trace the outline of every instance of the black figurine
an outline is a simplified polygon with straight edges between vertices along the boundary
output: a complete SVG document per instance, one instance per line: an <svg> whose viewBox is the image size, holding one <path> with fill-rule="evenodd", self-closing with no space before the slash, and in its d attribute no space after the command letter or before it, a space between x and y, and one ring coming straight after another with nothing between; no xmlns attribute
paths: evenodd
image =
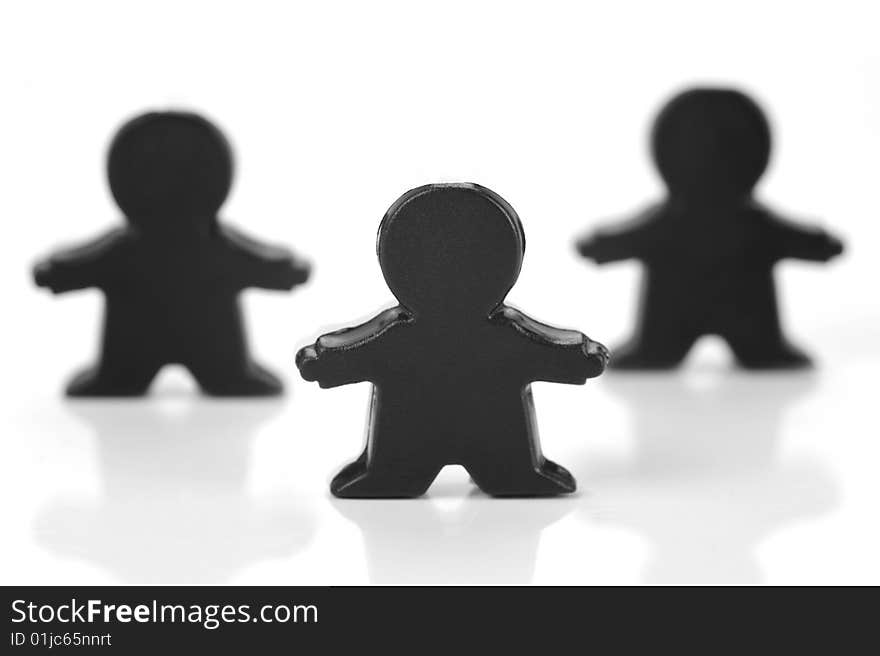
<svg viewBox="0 0 880 656"><path fill-rule="evenodd" d="M765 115L751 99L736 90L699 88L687 91L673 98L658 115L652 134L653 157L669 192L667 200L646 210L629 223L595 232L576 243L579 254L600 264L634 258L644 263L645 271L636 330L632 340L615 352L613 367L623 369L660 369L678 366L698 338L711 333L725 338L741 366L754 369L797 368L811 365L807 355L787 341L781 330L772 267L783 258L826 261L844 251L841 241L819 228L798 226L779 217L753 199L753 189L768 164L771 138Z"/></svg>
<svg viewBox="0 0 880 656"><path fill-rule="evenodd" d="M57 293L92 287L101 288L107 300L100 363L76 376L66 389L69 396L132 396L144 394L161 366L175 362L187 366L205 393L222 396L253 396L277 394L283 389L280 380L250 359L237 295L247 287L287 290L308 280L309 267L286 250L262 244L219 222L217 216L230 188L234 171L231 149L221 132L204 118L191 113L159 112L142 115L125 124L114 138L108 155L109 188L129 223L82 246L57 253L34 267L35 283Z"/></svg>
<svg viewBox="0 0 880 656"><path fill-rule="evenodd" d="M325 388L365 381L373 384L367 444L362 456L339 472L330 485L333 494L340 497L414 497L424 494L442 467L448 464L462 464L482 491L494 496L537 496L574 492L576 484L569 471L541 456L530 386L531 381L579 384L602 373L609 355L603 346L578 332L545 326L502 302L519 275L526 244L521 224L513 208L494 192L473 184L428 185L407 192L390 207L379 228L377 251L384 279L400 304L362 325L325 335L296 355L301 375Z"/></svg>

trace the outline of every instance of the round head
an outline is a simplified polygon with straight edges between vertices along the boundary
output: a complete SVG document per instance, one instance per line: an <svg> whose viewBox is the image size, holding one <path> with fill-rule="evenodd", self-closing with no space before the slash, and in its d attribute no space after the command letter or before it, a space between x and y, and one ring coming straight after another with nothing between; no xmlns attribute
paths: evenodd
<svg viewBox="0 0 880 656"><path fill-rule="evenodd" d="M233 162L230 146L219 130L205 119L195 114L178 112L156 112L142 115L126 123L115 136L109 149L108 172L111 191L116 201L129 220L145 228L164 226L183 227L183 222L209 220L216 216L230 189L233 173Z"/></svg>
<svg viewBox="0 0 880 656"><path fill-rule="evenodd" d="M770 131L766 118L755 102L741 92L727 89L698 88L687 91L673 98L661 111L654 125L652 139L653 156L661 175L673 196L689 199L722 200L748 196L763 173L768 163L771 142Z"/></svg>
<svg viewBox="0 0 880 656"><path fill-rule="evenodd" d="M519 275L525 247L524 237L520 220L511 206L491 190L472 184L439 184L420 187L407 192L393 204L386 214L379 228L377 250L381 268L388 286L402 304L417 315L446 316L452 314L484 317L502 302Z"/></svg>

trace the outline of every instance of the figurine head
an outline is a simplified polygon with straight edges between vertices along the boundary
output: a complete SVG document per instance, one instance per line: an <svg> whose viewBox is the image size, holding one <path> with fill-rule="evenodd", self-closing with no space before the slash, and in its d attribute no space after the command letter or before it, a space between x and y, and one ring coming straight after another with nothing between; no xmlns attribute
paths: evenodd
<svg viewBox="0 0 880 656"><path fill-rule="evenodd" d="M724 201L748 197L766 168L769 159L771 140L769 125L762 111L751 98L736 90L712 88L695 88L676 95L660 112L653 127L652 146L654 159L672 197L687 200Z"/></svg>
<svg viewBox="0 0 880 656"><path fill-rule="evenodd" d="M525 247L524 235L518 215L507 202L489 189L473 184L429 184L407 192L390 207L379 227L377 253L386 282L400 303L418 316L449 316L456 315L485 316L501 303L519 275Z"/></svg>
<svg viewBox="0 0 880 656"><path fill-rule="evenodd" d="M233 177L233 160L230 146L220 131L206 119L195 114L180 112L153 112L136 117L121 128L111 143L108 159L108 175L112 194L130 222L145 230L156 228L174 229L187 227L187 222L212 221L227 197Z"/></svg>

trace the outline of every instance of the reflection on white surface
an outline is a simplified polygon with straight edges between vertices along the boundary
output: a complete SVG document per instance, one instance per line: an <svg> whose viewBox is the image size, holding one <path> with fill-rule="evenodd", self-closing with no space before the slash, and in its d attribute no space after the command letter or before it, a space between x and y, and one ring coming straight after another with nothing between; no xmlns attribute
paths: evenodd
<svg viewBox="0 0 880 656"><path fill-rule="evenodd" d="M829 473L816 462L788 462L780 456L782 422L789 408L809 398L816 383L814 374L794 373L749 374L730 372L693 371L676 374L609 374L603 382L605 391L624 403L631 416L631 435L635 445L634 456L626 462L587 462L579 471L592 492L591 504L582 516L589 521L602 521L634 530L648 540L651 554L642 575L645 582L664 583L760 582L764 578L756 552L762 541L784 527L831 511L837 503L837 488Z"/></svg>
<svg viewBox="0 0 880 656"><path fill-rule="evenodd" d="M47 493L20 514L32 528L18 550L19 571L8 573L9 579L51 582L40 566L82 572L95 565L119 582L340 584L353 583L463 583L754 582L768 580L808 580L813 568L844 567L840 549L853 553L852 533L837 535L838 526L863 528L862 562L870 552L871 523L821 523L813 519L842 517L837 504L869 508L874 478L839 479L840 467L871 466L852 445L873 446L859 420L836 435L838 415L868 408L863 397L850 402L835 395L858 378L855 374L834 378L813 374L749 374L688 368L677 374L653 375L610 373L600 381L602 390L575 412L553 412L553 397L542 408L550 434L567 439L554 445L554 454L578 476L579 494L557 499L491 499L479 493L461 469L445 469L425 498L416 500L340 500L330 497L326 482L343 450L330 437L347 434L355 418L335 411L335 401L317 407L306 394L280 401L212 401L186 395L117 402L55 402L45 423L29 420L20 424L34 432L17 443L32 450ZM572 397L555 400L562 409L572 409ZM93 439L64 426L86 426ZM59 425L60 437L42 440ZM92 580L89 574L76 574L71 580ZM28 474L21 471L17 485L22 488Z"/></svg>
<svg viewBox="0 0 880 656"><path fill-rule="evenodd" d="M362 533L370 580L374 583L475 584L530 583L533 578L539 542L543 529L556 522L573 509L571 499L491 499L481 493L461 476L451 477L445 469L426 498L414 500L336 500L333 505L341 514L358 525Z"/></svg>
<svg viewBox="0 0 880 656"><path fill-rule="evenodd" d="M72 419L83 421L95 431L101 492L97 500L58 500L36 518L35 527L38 543L65 556L85 559L108 569L123 582L215 583L224 581L249 564L266 559L286 556L306 545L313 531L313 520L290 502L270 503L256 501L247 495L251 442L258 428L280 412L283 406L277 401L216 401L185 397L127 401L81 401L67 403Z"/></svg>

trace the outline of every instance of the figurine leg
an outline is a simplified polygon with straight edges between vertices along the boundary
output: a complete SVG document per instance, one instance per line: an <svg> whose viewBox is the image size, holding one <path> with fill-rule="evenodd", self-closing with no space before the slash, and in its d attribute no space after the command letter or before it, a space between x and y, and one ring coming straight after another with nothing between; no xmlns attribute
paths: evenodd
<svg viewBox="0 0 880 656"><path fill-rule="evenodd" d="M333 478L330 488L333 495L342 498L411 498L423 495L428 489L440 470L440 466L412 463L402 464L398 467L368 467L366 451L358 459L345 467Z"/></svg>
<svg viewBox="0 0 880 656"><path fill-rule="evenodd" d="M249 364L243 368L217 367L215 362L209 365L192 364L188 366L194 377L206 395L224 397L254 397L279 395L283 390L283 385L279 378L264 368L254 363Z"/></svg>
<svg viewBox="0 0 880 656"><path fill-rule="evenodd" d="M568 470L554 462L543 458L537 467L529 457L527 462L516 463L499 459L497 462L489 462L471 463L466 466L473 480L484 493L497 497L517 497L550 496L573 493L576 489L576 481Z"/></svg>
<svg viewBox="0 0 880 656"><path fill-rule="evenodd" d="M757 340L751 335L744 338L728 337L727 340L738 362L743 368L757 370L790 369L802 369L812 367L812 362L808 355L782 338L770 340Z"/></svg>
<svg viewBox="0 0 880 656"><path fill-rule="evenodd" d="M663 330L658 333L636 337L617 349L612 351L609 367L620 370L655 370L670 369L679 365L684 359L696 340L696 336L686 333L673 330Z"/></svg>
<svg viewBox="0 0 880 656"><path fill-rule="evenodd" d="M66 395L70 397L121 397L140 396L146 394L152 381L159 369L159 365L146 365L132 362L123 367L109 367L105 364L86 369L77 374L70 382L66 389Z"/></svg>
<svg viewBox="0 0 880 656"><path fill-rule="evenodd" d="M739 364L746 369L803 369L811 366L811 360L805 353L788 342L784 335L780 320L772 279L768 278L750 294L750 303L739 306L735 315L727 318L725 329L719 333L729 344Z"/></svg>

